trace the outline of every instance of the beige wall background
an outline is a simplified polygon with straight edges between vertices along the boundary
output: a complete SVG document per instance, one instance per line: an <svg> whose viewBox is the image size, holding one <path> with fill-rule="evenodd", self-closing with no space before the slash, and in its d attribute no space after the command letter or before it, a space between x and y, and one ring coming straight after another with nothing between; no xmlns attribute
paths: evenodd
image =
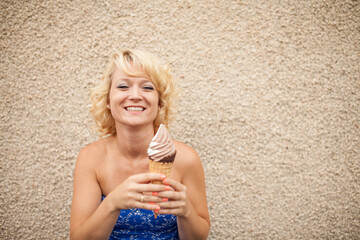
<svg viewBox="0 0 360 240"><path fill-rule="evenodd" d="M182 96L178 106L179 113L171 128L173 137L190 145L199 152L205 169L209 207L212 223L209 239L357 239L360 235L360 107L359 51L360 47L360 3L356 0L335 1L331 0L287 1L264 0L148 1L4 1L0 2L1 26L0 50L1 105L1 156L0 239L68 239L73 173L76 157L80 149L99 137L92 129L93 122L89 112L89 90L100 78L114 47L143 49L157 54L165 63L169 63L182 89Z"/></svg>

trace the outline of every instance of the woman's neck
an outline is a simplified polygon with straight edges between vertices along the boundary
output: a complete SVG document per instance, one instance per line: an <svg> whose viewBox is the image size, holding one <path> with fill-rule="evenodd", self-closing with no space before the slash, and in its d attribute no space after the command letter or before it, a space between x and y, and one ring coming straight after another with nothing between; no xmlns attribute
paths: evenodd
<svg viewBox="0 0 360 240"><path fill-rule="evenodd" d="M138 160L142 159L147 156L147 149L150 142L154 135L154 129L152 125L145 127L136 127L122 126L116 127L117 132L114 138L116 145L121 155L123 155L126 159L131 160Z"/></svg>

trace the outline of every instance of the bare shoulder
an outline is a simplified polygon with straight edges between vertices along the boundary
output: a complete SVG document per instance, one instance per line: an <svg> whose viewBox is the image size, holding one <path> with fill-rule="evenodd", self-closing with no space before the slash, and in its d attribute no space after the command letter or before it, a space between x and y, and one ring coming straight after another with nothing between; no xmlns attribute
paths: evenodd
<svg viewBox="0 0 360 240"><path fill-rule="evenodd" d="M200 158L196 150L182 142L174 140L173 141L174 143L176 148L177 154L176 153L175 163L180 169L188 171L192 169L192 170L196 170L200 168L202 169L202 166Z"/></svg>
<svg viewBox="0 0 360 240"><path fill-rule="evenodd" d="M85 164L89 166L96 166L98 160L102 158L100 157L103 156L107 153L106 147L109 140L110 139L106 138L91 143L83 148L81 150L78 155L77 161L77 165L81 165Z"/></svg>
<svg viewBox="0 0 360 240"><path fill-rule="evenodd" d="M191 158L199 158L198 153L197 154L196 150L184 143L176 140L173 140L174 143L177 151L177 154Z"/></svg>

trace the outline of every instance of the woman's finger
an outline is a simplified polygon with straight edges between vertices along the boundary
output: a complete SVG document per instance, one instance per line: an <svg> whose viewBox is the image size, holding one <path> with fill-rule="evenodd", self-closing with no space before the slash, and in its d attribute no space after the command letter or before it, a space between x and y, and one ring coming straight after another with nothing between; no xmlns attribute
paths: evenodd
<svg viewBox="0 0 360 240"><path fill-rule="evenodd" d="M134 204L134 208L138 208L150 210L160 210L160 206L156 204L147 203L143 202L136 201Z"/></svg>
<svg viewBox="0 0 360 240"><path fill-rule="evenodd" d="M157 193L159 192L172 190L172 188L164 185L162 184L153 184L149 183L151 184L133 184L133 185L129 187L130 191L134 191L136 192L143 193L147 192L154 193L156 192Z"/></svg>
<svg viewBox="0 0 360 240"><path fill-rule="evenodd" d="M162 209L171 209L180 208L184 207L185 203L184 201L165 201L157 203L161 208Z"/></svg>
<svg viewBox="0 0 360 240"><path fill-rule="evenodd" d="M157 196L163 198L173 199L177 199L180 198L180 193L175 191L161 191L163 192L159 192Z"/></svg>
<svg viewBox="0 0 360 240"><path fill-rule="evenodd" d="M161 214L170 214L175 215L177 216L182 215L182 210L178 208L170 209L161 209L161 207L158 213Z"/></svg>
<svg viewBox="0 0 360 240"><path fill-rule="evenodd" d="M130 179L138 183L148 183L155 180L159 180L161 181L165 179L166 177L165 175L157 173L142 173L144 174L139 174L131 176Z"/></svg>
<svg viewBox="0 0 360 240"><path fill-rule="evenodd" d="M164 192L159 192L157 196L163 199L167 199L169 201L179 201L177 200L185 201L186 199L186 193L184 192L168 191L162 191Z"/></svg>
<svg viewBox="0 0 360 240"><path fill-rule="evenodd" d="M143 203L148 203L152 202L153 203L157 203L162 201L162 198L156 196L145 194L139 194L136 198L137 201Z"/></svg>
<svg viewBox="0 0 360 240"><path fill-rule="evenodd" d="M163 184L171 186L175 191L184 191L185 193L186 189L185 185L184 185L177 181L173 179L169 178L165 178L162 182L163 182Z"/></svg>

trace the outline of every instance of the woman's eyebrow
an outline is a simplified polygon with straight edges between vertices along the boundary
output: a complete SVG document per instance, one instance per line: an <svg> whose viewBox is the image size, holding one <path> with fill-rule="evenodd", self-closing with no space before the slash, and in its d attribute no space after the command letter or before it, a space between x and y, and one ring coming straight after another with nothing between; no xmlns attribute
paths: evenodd
<svg viewBox="0 0 360 240"><path fill-rule="evenodd" d="M130 78L126 77L122 77L114 79L113 78L114 83L127 82L131 81L130 80Z"/></svg>
<svg viewBox="0 0 360 240"><path fill-rule="evenodd" d="M134 78L128 77L119 77L121 78L114 79L115 83L124 82L130 82L130 81L135 79L136 80L140 83L142 84L145 83L149 83L154 84L151 80L151 79L144 77L138 77Z"/></svg>
<svg viewBox="0 0 360 240"><path fill-rule="evenodd" d="M114 80L127 80L127 81L132 79L128 78L130 77L120 77Z"/></svg>

